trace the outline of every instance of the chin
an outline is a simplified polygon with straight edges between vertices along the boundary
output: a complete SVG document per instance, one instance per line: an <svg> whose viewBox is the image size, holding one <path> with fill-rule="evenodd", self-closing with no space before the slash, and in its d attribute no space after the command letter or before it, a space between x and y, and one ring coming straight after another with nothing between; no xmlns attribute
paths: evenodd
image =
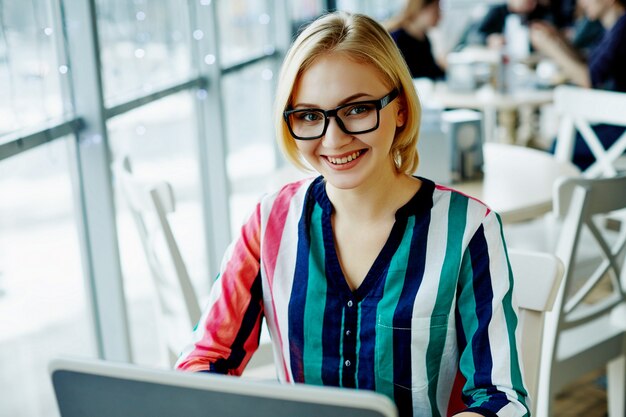
<svg viewBox="0 0 626 417"><path fill-rule="evenodd" d="M348 190L357 188L362 185L366 181L359 175L347 174L339 174L331 172L322 173L326 182L336 189L344 190Z"/></svg>

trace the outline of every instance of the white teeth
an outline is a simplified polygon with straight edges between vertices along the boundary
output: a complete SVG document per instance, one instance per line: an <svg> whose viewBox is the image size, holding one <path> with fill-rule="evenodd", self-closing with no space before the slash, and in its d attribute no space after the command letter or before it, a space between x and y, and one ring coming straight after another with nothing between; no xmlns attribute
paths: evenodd
<svg viewBox="0 0 626 417"><path fill-rule="evenodd" d="M327 157L327 158L332 164L339 165L345 164L354 160L358 158L361 153L361 151L357 151L352 154L348 155L347 157L339 158Z"/></svg>

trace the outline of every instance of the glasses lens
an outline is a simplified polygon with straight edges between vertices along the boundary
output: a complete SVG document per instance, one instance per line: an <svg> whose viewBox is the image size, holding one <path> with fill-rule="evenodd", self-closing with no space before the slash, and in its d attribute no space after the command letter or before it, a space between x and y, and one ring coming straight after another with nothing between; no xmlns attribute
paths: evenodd
<svg viewBox="0 0 626 417"><path fill-rule="evenodd" d="M354 104L350 104L345 107L342 107L338 112L338 116L341 120L347 132L352 133L357 133L366 131L376 128L378 121L378 111L375 103L356 103Z"/></svg>
<svg viewBox="0 0 626 417"><path fill-rule="evenodd" d="M304 110L300 111L296 111L290 114L289 115L288 120L294 135L300 138L310 138L319 136L323 133L325 122L325 116L323 112L312 110Z"/></svg>

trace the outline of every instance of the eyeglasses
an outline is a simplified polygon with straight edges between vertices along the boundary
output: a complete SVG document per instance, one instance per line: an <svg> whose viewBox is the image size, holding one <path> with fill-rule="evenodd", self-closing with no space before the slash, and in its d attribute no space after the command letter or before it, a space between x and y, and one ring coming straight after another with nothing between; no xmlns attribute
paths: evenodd
<svg viewBox="0 0 626 417"><path fill-rule="evenodd" d="M378 100L372 100L349 103L342 105L330 110L325 110L313 108L289 110L284 111L283 115L292 136L299 140L312 140L317 139L325 135L329 124L329 117L335 117L338 125L343 132L349 134L363 134L376 130L379 126L379 112L399 95L398 89L393 89L390 93Z"/></svg>

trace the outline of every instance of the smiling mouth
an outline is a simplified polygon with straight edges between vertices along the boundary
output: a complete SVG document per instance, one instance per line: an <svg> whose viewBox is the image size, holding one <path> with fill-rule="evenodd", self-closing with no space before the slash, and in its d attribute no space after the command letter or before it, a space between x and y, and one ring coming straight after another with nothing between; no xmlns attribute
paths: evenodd
<svg viewBox="0 0 626 417"><path fill-rule="evenodd" d="M326 158L331 164L336 165L342 165L352 161L358 158L364 153L365 153L365 150L358 150L360 151L356 151L349 155L339 158L332 157L328 156Z"/></svg>

